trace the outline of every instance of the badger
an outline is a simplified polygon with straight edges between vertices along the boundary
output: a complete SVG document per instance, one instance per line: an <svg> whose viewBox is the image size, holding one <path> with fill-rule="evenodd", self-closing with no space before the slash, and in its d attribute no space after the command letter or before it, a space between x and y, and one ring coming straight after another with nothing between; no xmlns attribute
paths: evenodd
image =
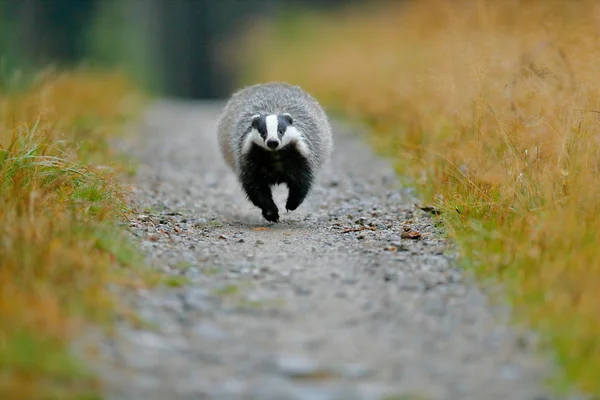
<svg viewBox="0 0 600 400"><path fill-rule="evenodd" d="M279 211L273 199L271 187L276 185L285 184L289 190L285 207L288 212L295 210L302 204L312 187L316 174L329 159L333 146L331 127L326 113L316 99L298 86L294 86L284 82L268 82L245 87L233 93L225 105L217 122L217 131L220 150L226 163L235 174L249 201L262 211L262 215L267 221L275 223L279 221Z"/></svg>

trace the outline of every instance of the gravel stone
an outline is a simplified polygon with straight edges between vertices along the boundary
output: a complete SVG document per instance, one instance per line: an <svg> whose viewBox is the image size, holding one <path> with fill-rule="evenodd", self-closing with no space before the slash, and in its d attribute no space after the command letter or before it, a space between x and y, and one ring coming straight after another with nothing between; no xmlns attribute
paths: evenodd
<svg viewBox="0 0 600 400"><path fill-rule="evenodd" d="M219 154L215 129L222 103L189 103L164 100L152 105L136 134L119 144L139 161L132 202L138 211L128 230L147 256L149 267L179 276L184 262L194 266L193 280L184 286L122 291L122 296L150 326L119 322L114 338L100 341L99 358L91 360L104 384L107 398L132 400L221 399L334 400L412 398L435 400L512 400L555 399L543 384L553 369L551 361L535 353L532 339L507 325L507 307L490 304L469 275L455 267L452 250L428 214L417 208L413 189L400 187L391 164L375 155L352 127L334 123L335 152L304 203L295 212L285 212L286 188L278 187L273 195L282 215L279 224L265 223L259 211L249 203ZM421 233L418 240L400 238L408 230ZM97 334L89 334L89 342L98 344ZM343 233L346 228L362 228L359 232Z"/></svg>
<svg viewBox="0 0 600 400"><path fill-rule="evenodd" d="M292 378L305 378L317 375L318 374L331 374L328 370L319 365L313 360L303 358L284 356L276 359L274 363L277 372Z"/></svg>

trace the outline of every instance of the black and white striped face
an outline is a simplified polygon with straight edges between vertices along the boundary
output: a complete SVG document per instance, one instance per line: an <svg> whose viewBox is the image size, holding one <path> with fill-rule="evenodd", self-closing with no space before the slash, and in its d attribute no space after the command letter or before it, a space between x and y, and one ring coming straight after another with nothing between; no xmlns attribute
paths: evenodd
<svg viewBox="0 0 600 400"><path fill-rule="evenodd" d="M292 124L293 121L291 115L286 113L287 114L275 115L255 115L252 119L252 128L257 131L262 141L261 147L269 150L276 151L282 147L283 139L288 129Z"/></svg>
<svg viewBox="0 0 600 400"><path fill-rule="evenodd" d="M293 124L293 119L291 115L287 113L279 114L262 115L258 114L253 116L250 122L251 126L251 130L245 140L242 152L245 153L249 152L253 144L270 151L277 151L291 144L295 144L298 151L300 151L304 156L308 157L309 153L308 146L305 142L302 134Z"/></svg>

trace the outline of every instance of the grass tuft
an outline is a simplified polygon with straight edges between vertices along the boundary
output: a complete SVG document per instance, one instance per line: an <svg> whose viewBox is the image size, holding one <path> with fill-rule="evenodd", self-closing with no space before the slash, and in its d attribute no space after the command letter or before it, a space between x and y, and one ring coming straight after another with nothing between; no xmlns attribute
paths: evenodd
<svg viewBox="0 0 600 400"><path fill-rule="evenodd" d="M305 87L331 109L368 126L373 132L371 139L378 150L394 159L399 173L410 177L426 201L441 209L450 235L460 244L464 264L475 269L481 276L502 282L515 308L515 316L538 330L559 359L566 382L594 395L600 395L600 301L600 254L597 249L600 238L600 74L597 67L600 56L599 3L591 0L565 2L557 0L461 0L455 1L425 0L354 9L333 15L302 16L273 25L261 22L242 48L250 50L242 56L252 64L247 81L286 80ZM268 57L274 47L279 49L278 58Z"/></svg>
<svg viewBox="0 0 600 400"><path fill-rule="evenodd" d="M138 102L134 89L122 75L79 71L66 73L56 72L40 75L18 90L0 92L0 398L13 399L29 398L86 399L97 398L99 387L93 376L69 351L69 343L87 322L106 323L110 320L116 304L110 295L108 283L120 276L119 267L133 265L136 259L134 250L128 245L116 223L126 210L123 190L115 180L122 166L111 161L116 155L108 145L108 139L119 131L125 121L134 115Z"/></svg>

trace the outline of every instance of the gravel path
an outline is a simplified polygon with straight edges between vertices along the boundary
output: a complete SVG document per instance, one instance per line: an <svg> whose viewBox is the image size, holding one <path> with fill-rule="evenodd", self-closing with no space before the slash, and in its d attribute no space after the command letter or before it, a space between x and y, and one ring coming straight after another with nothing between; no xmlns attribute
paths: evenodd
<svg viewBox="0 0 600 400"><path fill-rule="evenodd" d="M374 155L350 129L334 125L335 150L333 157L304 204L296 212L282 213L279 225L264 223L259 210L249 204L218 153L214 127L221 104L162 102L153 105L140 129L139 137L128 144L128 151L141 161L135 198L139 214L130 226L153 266L173 275L172 285L181 284L181 276L190 279L186 285L135 294L136 309L151 324L142 330L121 324L117 339L105 345L106 360L98 366L113 399L343 399L543 400L552 398L542 391L541 380L548 372L547 363L532 354L530 337L507 327L482 294L461 271L453 267L445 243L428 215L415 207L410 193L400 187L389 164ZM284 205L286 190L276 190L276 204Z"/></svg>

